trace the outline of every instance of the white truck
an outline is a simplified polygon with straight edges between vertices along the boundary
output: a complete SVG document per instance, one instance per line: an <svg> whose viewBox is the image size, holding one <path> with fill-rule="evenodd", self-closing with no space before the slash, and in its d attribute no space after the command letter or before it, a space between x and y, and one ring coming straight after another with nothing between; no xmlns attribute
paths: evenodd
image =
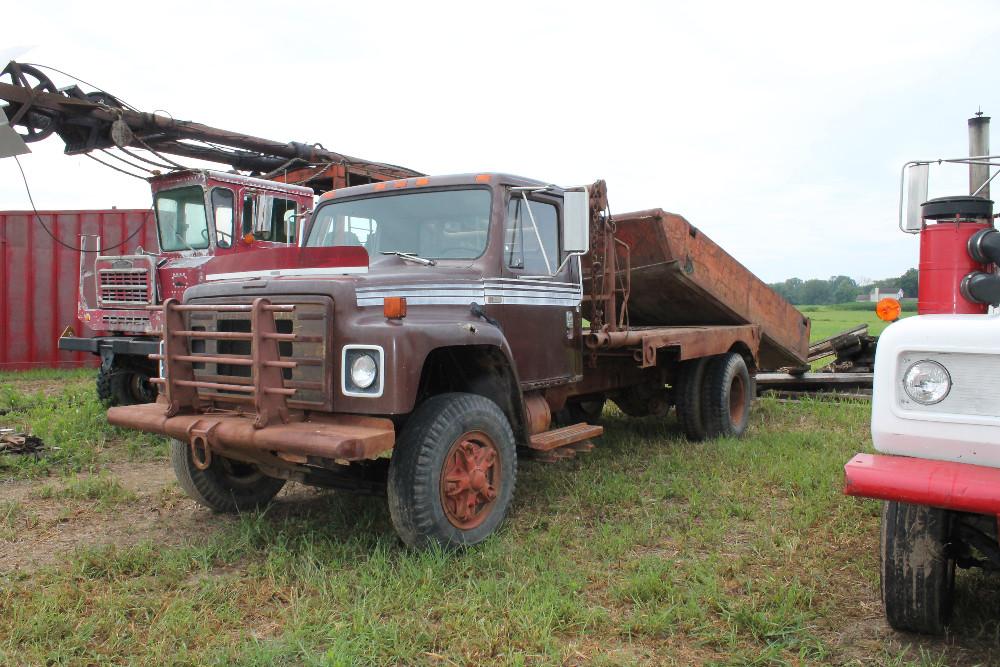
<svg viewBox="0 0 1000 667"><path fill-rule="evenodd" d="M858 453L845 467L846 494L882 499L881 556L882 597L888 622L898 630L934 634L942 632L950 617L956 567L1000 568L998 521L1000 514L1000 313L994 309L1000 302L1000 233L993 226L992 202L989 198L990 168L999 161L988 152L988 117L970 118L970 158L910 162L903 169L903 181L909 183L905 209L901 195L900 228L921 235L919 315L891 324L879 338L874 371L871 432L877 454ZM971 196L926 199L928 166L940 163L969 164Z"/></svg>

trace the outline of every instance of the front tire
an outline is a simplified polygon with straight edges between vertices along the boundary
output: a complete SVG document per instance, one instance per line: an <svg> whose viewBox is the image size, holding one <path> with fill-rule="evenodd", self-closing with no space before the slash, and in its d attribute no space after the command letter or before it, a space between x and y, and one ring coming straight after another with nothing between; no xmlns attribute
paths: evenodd
<svg viewBox="0 0 1000 667"><path fill-rule="evenodd" d="M480 543L495 531L503 520L512 500L516 483L517 465L514 437L506 416L494 402L479 395L463 393L449 393L432 397L417 408L402 430L390 461L387 492L392 522L403 542L419 549L435 543L445 548Z"/></svg>
<svg viewBox="0 0 1000 667"><path fill-rule="evenodd" d="M198 469L193 463L190 445L175 439L171 441L170 459L179 484L189 496L202 505L217 512L230 513L255 510L271 501L284 485L286 481L268 476L259 471L256 466L213 455L209 467L205 470Z"/></svg>
<svg viewBox="0 0 1000 667"><path fill-rule="evenodd" d="M157 397L156 387L151 383L151 370L133 365L114 363L109 371L99 370L96 385L98 399L109 406L124 406L155 402Z"/></svg>
<svg viewBox="0 0 1000 667"><path fill-rule="evenodd" d="M892 627L898 630L929 634L941 634L951 614L953 600L955 561L947 554L951 538L952 514L946 510L891 501L883 504L881 535L881 573L882 595L887 620Z"/></svg>

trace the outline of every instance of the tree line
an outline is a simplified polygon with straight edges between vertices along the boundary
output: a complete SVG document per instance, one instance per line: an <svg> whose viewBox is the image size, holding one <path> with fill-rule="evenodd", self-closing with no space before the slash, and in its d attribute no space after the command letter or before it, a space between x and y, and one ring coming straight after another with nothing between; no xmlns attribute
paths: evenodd
<svg viewBox="0 0 1000 667"><path fill-rule="evenodd" d="M809 304L836 304L854 302L860 296L869 294L874 287L887 291L903 290L904 298L917 297L918 287L918 270L912 267L898 277L869 281L863 279L859 281L844 275L833 276L827 280L819 279L803 280L799 278L791 278L779 283L770 284L769 286L794 305Z"/></svg>

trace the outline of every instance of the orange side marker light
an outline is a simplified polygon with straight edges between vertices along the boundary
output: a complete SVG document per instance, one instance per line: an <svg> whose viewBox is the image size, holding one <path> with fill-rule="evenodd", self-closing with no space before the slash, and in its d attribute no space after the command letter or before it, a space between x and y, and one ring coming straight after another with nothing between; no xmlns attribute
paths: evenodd
<svg viewBox="0 0 1000 667"><path fill-rule="evenodd" d="M384 316L389 319L400 319L405 318L407 312L406 297L384 297L383 309Z"/></svg>

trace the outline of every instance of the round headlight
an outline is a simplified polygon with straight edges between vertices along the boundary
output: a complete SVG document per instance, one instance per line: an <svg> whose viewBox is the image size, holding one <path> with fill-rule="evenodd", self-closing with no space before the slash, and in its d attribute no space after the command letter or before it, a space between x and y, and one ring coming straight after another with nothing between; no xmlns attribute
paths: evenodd
<svg viewBox="0 0 1000 667"><path fill-rule="evenodd" d="M909 365L903 377L903 386L908 396L914 401L923 405L931 405L941 402L948 394L952 385L950 374L942 364L931 360L921 360Z"/></svg>
<svg viewBox="0 0 1000 667"><path fill-rule="evenodd" d="M366 389L372 386L376 379L378 370L376 362L372 356L368 354L361 354L354 359L351 365L351 380L354 385L361 389Z"/></svg>

